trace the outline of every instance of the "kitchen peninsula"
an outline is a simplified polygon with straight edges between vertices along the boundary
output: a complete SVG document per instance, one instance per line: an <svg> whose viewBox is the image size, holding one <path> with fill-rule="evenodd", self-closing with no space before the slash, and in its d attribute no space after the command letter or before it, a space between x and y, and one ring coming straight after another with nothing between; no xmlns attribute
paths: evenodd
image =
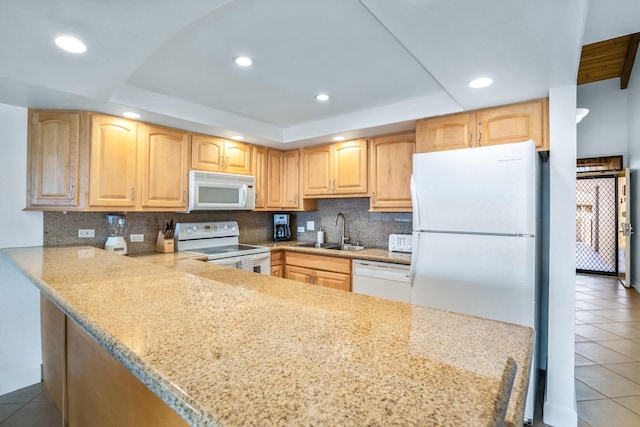
<svg viewBox="0 0 640 427"><path fill-rule="evenodd" d="M43 293L43 306L51 303L66 316L66 333L77 331L141 382L189 425L374 425L378 424L431 425L521 425L531 352L532 329L524 327L374 298L208 264L198 260L176 258L172 266L167 266L166 256L158 263L116 255L93 247L31 248L2 249L0 254L25 274ZM75 376L87 376L92 372L79 372L73 348L67 340L65 366L66 407L62 411L70 426L83 405L77 399L100 400L110 392L90 386L83 395L74 392ZM107 408L104 413L118 413L121 408ZM513 359L518 369L513 380Z"/></svg>

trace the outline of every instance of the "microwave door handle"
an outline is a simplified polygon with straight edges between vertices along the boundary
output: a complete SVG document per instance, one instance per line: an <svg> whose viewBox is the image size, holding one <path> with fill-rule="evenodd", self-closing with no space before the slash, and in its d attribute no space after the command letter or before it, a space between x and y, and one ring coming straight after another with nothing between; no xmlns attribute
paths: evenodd
<svg viewBox="0 0 640 427"><path fill-rule="evenodd" d="M242 208L246 207L247 197L247 187L248 186L244 185L240 188L241 192L241 206Z"/></svg>

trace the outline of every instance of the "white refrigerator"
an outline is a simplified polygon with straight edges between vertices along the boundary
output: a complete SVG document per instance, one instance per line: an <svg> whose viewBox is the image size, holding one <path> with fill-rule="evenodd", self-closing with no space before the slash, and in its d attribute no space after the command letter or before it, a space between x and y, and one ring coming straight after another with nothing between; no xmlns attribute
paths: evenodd
<svg viewBox="0 0 640 427"><path fill-rule="evenodd" d="M418 154L414 155L411 186L413 210L413 248L410 277L413 304L468 314L532 327L537 330L538 320L538 293L539 223L539 158L533 141L520 143ZM537 344L533 350L531 373L524 420L533 420L537 379Z"/></svg>

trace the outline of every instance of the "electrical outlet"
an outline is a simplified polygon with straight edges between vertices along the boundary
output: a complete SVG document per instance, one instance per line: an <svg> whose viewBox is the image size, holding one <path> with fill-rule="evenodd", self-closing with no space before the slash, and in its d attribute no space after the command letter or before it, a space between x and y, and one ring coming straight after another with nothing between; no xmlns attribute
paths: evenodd
<svg viewBox="0 0 640 427"><path fill-rule="evenodd" d="M130 234L130 242L143 242L144 240L144 234Z"/></svg>
<svg viewBox="0 0 640 427"><path fill-rule="evenodd" d="M303 233L305 232L305 228L302 226L298 226L297 229L297 233Z"/></svg>
<svg viewBox="0 0 640 427"><path fill-rule="evenodd" d="M306 227L307 229L307 231L314 231L315 227L314 221L307 221Z"/></svg>
<svg viewBox="0 0 640 427"><path fill-rule="evenodd" d="M81 238L91 238L95 237L95 229L79 229L78 232L78 237Z"/></svg>

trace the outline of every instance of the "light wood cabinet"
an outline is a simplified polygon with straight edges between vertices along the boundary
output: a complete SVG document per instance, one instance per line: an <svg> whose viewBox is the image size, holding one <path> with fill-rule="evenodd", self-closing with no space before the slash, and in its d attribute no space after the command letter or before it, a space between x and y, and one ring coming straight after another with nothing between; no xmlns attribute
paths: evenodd
<svg viewBox="0 0 640 427"><path fill-rule="evenodd" d="M368 192L368 150L366 138L333 144L307 148L303 149L303 194L308 197L327 196L366 196Z"/></svg>
<svg viewBox="0 0 640 427"><path fill-rule="evenodd" d="M271 251L271 259L270 263L271 267L271 276L283 278L284 276L284 251L282 250Z"/></svg>
<svg viewBox="0 0 640 427"><path fill-rule="evenodd" d="M137 193L138 151L137 143L140 124L136 122L111 116L91 115L91 133L89 207L100 207L135 208L138 204L139 197Z"/></svg>
<svg viewBox="0 0 640 427"><path fill-rule="evenodd" d="M535 141L537 150L548 150L548 99L539 99L532 101L433 118L418 120L416 124L417 142L417 152L429 152L465 148L521 142L531 139Z"/></svg>
<svg viewBox="0 0 640 427"><path fill-rule="evenodd" d="M412 203L410 189L410 183L412 171L412 159L415 152L415 132L374 138L371 141L371 164L370 169L371 190L370 207L372 211L391 211L395 212L412 210Z"/></svg>
<svg viewBox="0 0 640 427"><path fill-rule="evenodd" d="M256 210L266 208L267 204L266 202L267 196L267 184L268 180L267 173L267 148L262 146L252 146L252 158L251 162L252 168L252 175L255 176L255 196L256 194L255 206Z"/></svg>
<svg viewBox="0 0 640 427"><path fill-rule="evenodd" d="M47 390L59 412L63 415L63 408L66 378L66 372L65 323L66 321L64 313L57 308L49 299L41 294L40 296L41 328L42 362L42 371L43 381Z"/></svg>
<svg viewBox="0 0 640 427"><path fill-rule="evenodd" d="M188 147L188 133L178 130L149 125L144 125L143 137L140 144L142 164L141 177L141 208L169 208L179 210L186 210L188 205L188 174L187 169Z"/></svg>
<svg viewBox="0 0 640 427"><path fill-rule="evenodd" d="M314 200L300 198L300 154L301 150L279 151L281 150L268 149L267 154L267 210L285 210L289 211L306 210L313 210L317 207Z"/></svg>
<svg viewBox="0 0 640 427"><path fill-rule="evenodd" d="M286 256L285 271L285 277L289 279L347 291L351 291L351 260L343 258L320 255L306 254L294 252L288 252Z"/></svg>
<svg viewBox="0 0 640 427"><path fill-rule="evenodd" d="M251 172L251 145L249 144L227 140L213 136L198 134L193 134L191 138L191 169L197 170L229 173L249 175Z"/></svg>
<svg viewBox="0 0 640 427"><path fill-rule="evenodd" d="M82 145L86 139L83 134L85 130L86 114L78 112L30 110L28 121L28 141L27 145L28 155L27 188L27 208L60 207L64 209L83 207L85 202L86 162L86 144Z"/></svg>

